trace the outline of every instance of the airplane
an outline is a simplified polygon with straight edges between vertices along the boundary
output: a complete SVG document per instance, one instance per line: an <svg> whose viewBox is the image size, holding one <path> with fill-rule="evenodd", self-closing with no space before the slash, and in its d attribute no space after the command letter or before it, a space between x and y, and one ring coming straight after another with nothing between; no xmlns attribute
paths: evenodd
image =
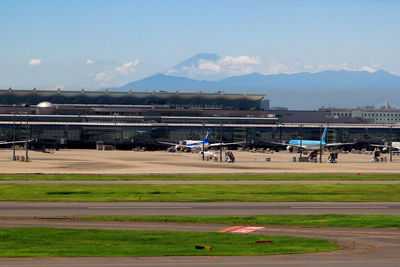
<svg viewBox="0 0 400 267"><path fill-rule="evenodd" d="M319 150L322 145L323 148L328 147L335 147L345 145L350 145L355 143L326 143L326 138L327 128L326 126L321 136L321 140L290 140L287 147L287 150L293 149L295 147L299 149L308 150Z"/></svg>
<svg viewBox="0 0 400 267"><path fill-rule="evenodd" d="M392 142L392 148L399 150L400 150L400 142Z"/></svg>
<svg viewBox="0 0 400 267"><path fill-rule="evenodd" d="M383 145L373 144L369 144L373 147L377 148L382 149L383 152L389 152L390 150L390 145L388 144ZM400 151L400 142L392 142L392 146L391 146L393 150Z"/></svg>
<svg viewBox="0 0 400 267"><path fill-rule="evenodd" d="M158 143L169 145L174 147L176 151L181 151L188 152L192 150L200 150L200 152L203 148L203 143L204 145L204 149L207 149L211 147L217 147L221 145L221 143L209 143L209 139L210 129L208 129L207 132L206 136L204 141L198 140L183 140L178 143L163 142L161 141ZM222 147L223 146L238 144L243 144L243 142L234 142L232 143L222 143Z"/></svg>
<svg viewBox="0 0 400 267"><path fill-rule="evenodd" d="M14 141L16 142L12 141L0 141L0 145L11 144L16 143L14 144L23 143L31 142L33 140L29 140L27 141Z"/></svg>

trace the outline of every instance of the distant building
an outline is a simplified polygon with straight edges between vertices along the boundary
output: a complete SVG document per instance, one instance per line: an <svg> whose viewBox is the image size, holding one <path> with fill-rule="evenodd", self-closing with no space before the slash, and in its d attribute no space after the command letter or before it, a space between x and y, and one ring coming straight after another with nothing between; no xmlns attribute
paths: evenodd
<svg viewBox="0 0 400 267"><path fill-rule="evenodd" d="M270 108L270 100L268 99L264 99L260 101L260 109L263 110L269 110Z"/></svg>
<svg viewBox="0 0 400 267"><path fill-rule="evenodd" d="M327 111L331 113L332 118L344 118L361 119L366 120L371 122L369 123L380 124L393 124L400 123L400 109L391 108L386 106L379 108L368 107L362 108L357 108L353 109L349 108L320 108L319 111Z"/></svg>
<svg viewBox="0 0 400 267"><path fill-rule="evenodd" d="M270 110L279 110L283 111L284 110L288 110L288 108L286 107L277 106L274 106L270 107Z"/></svg>
<svg viewBox="0 0 400 267"><path fill-rule="evenodd" d="M164 105L172 107L181 107L212 108L227 109L250 110L260 110L260 101L266 96L262 94L227 94L222 91L219 93L203 93L199 91L195 93L181 93L178 91L172 93L164 92L136 92L130 91L126 92L92 91L86 91L83 89L79 91L47 90L16 90L9 88L10 89L0 90L0 105L18 105L23 104L36 105L42 102L49 102L55 104L88 104L125 105Z"/></svg>

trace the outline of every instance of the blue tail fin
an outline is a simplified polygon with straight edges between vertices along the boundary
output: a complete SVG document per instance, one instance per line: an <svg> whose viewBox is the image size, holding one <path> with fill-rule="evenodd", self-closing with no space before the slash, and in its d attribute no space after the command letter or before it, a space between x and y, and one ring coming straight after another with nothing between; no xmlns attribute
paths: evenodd
<svg viewBox="0 0 400 267"><path fill-rule="evenodd" d="M210 127L209 129L208 127L206 136L204 142L204 143L208 143L209 141Z"/></svg>
<svg viewBox="0 0 400 267"><path fill-rule="evenodd" d="M327 132L327 128L326 126L321 137L321 141L324 143L326 143L326 136Z"/></svg>

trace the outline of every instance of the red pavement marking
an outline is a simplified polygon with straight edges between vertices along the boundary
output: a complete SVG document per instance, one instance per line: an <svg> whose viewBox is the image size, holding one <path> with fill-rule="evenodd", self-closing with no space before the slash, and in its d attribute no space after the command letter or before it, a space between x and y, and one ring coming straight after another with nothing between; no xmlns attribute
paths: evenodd
<svg viewBox="0 0 400 267"><path fill-rule="evenodd" d="M232 233L251 233L255 231L265 229L265 227L244 227L230 231Z"/></svg>
<svg viewBox="0 0 400 267"><path fill-rule="evenodd" d="M243 227L244 226L231 226L233 227L229 227L218 231L218 232L222 233L230 231L236 229Z"/></svg>

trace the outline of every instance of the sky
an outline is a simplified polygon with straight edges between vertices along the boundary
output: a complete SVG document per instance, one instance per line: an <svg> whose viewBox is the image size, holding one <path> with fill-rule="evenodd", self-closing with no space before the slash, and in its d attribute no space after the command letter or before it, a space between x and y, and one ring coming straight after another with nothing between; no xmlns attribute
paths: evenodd
<svg viewBox="0 0 400 267"><path fill-rule="evenodd" d="M83 88L90 90L119 86L158 73L174 74L170 70L175 65L199 53L214 53L220 56L218 60L203 60L191 70L192 78L203 77L212 79L255 72L266 74L303 72L302 71L316 72L324 70L363 70L372 72L380 68L400 76L400 36L398 28L400 24L400 1L390 0L353 0L341 1L305 0L255 1L215 0L211 1L169 0L124 1L120 0L51 1L27 0L1 0L0 5L0 89L50 89L79 90Z"/></svg>

